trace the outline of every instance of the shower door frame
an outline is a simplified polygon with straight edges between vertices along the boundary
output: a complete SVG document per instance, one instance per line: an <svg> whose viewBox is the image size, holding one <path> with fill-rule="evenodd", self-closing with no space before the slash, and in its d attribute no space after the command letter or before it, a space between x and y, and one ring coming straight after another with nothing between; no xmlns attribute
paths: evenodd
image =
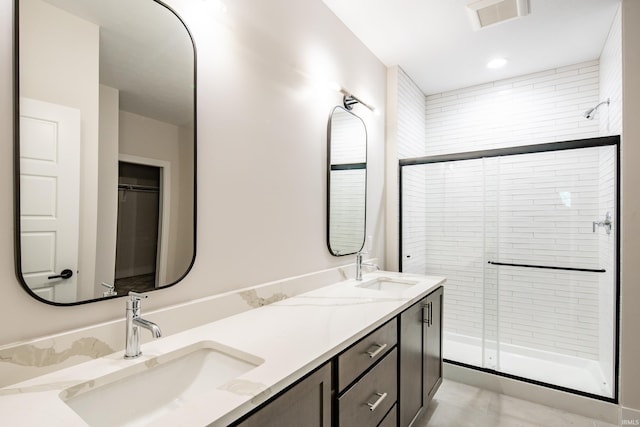
<svg viewBox="0 0 640 427"><path fill-rule="evenodd" d="M616 162L615 181L615 204L616 210L614 220L616 225L614 229L616 241L614 250L615 258L614 285L615 304L614 311L615 317L614 321L615 333L613 337L614 343L614 378L613 397L611 398L511 374L506 373L492 369L446 359L443 362L511 379L517 380L615 404L619 403L619 345L620 311L620 241L621 234L620 225L620 135L548 143L483 150L403 159L399 160L398 176L399 224L399 241L398 257L399 272L403 271L403 167L429 164L465 160L470 160L557 151L608 146L614 146Z"/></svg>

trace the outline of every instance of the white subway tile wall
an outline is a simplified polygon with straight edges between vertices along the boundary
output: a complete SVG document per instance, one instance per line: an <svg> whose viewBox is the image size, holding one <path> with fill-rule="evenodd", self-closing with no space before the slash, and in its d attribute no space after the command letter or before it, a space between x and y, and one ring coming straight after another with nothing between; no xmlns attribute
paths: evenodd
<svg viewBox="0 0 640 427"><path fill-rule="evenodd" d="M402 271L444 275L448 277L444 327L447 332L511 344L600 361L606 378L613 378L614 240L601 228L592 233L592 222L603 219L608 210L615 217L615 149L609 147L487 159L404 167L402 173ZM620 30L614 22L601 62L597 60L425 97L424 128L420 120L419 108L423 105L416 86L404 73L399 73L398 143L399 158L419 157L580 139L619 134L621 127L621 87ZM607 273L570 272L487 265L489 260L522 264L535 264L597 269L604 268ZM594 120L586 120L582 113L608 97L612 99L611 107L601 106ZM419 139L424 129L424 144Z"/></svg>
<svg viewBox="0 0 640 427"><path fill-rule="evenodd" d="M403 176L403 187L412 190L402 192L403 221L402 226L402 263L405 267L404 271L423 271L427 255L425 251L426 230L424 226L427 220L424 194L426 190L427 182L423 173L423 169L415 169ZM426 149L426 127L425 116L426 98L422 92L403 70L398 69L398 109L397 113L398 127L398 155L399 159L423 156Z"/></svg>
<svg viewBox="0 0 640 427"><path fill-rule="evenodd" d="M578 64L443 93L426 96L426 150L420 155L431 155L509 147L595 137L599 136L599 115L592 120L586 120L582 113L599 102L599 61L595 60Z"/></svg>
<svg viewBox="0 0 640 427"><path fill-rule="evenodd" d="M498 212L496 217L497 231L495 255L501 262L592 269L600 269L598 251L598 234L592 232L592 222L598 219L598 172L600 147L505 157L499 159ZM499 267L496 285L499 290L499 338L501 342L598 360L598 273L574 272L513 267ZM614 194L614 186L607 190Z"/></svg>
<svg viewBox="0 0 640 427"><path fill-rule="evenodd" d="M398 69L398 100L397 104L398 128L398 156L400 159L424 156L426 152L427 139L425 117L425 110L427 101L423 93L402 69Z"/></svg>
<svg viewBox="0 0 640 427"><path fill-rule="evenodd" d="M610 135L620 135L622 131L622 56L621 19L620 10L618 10L613 22L612 26L600 58L600 100L603 101L609 98L611 103L608 107L600 108L598 113L600 116L599 122L601 136Z"/></svg>
<svg viewBox="0 0 640 427"><path fill-rule="evenodd" d="M512 344L597 360L599 356L599 273L561 271L487 265L488 261L508 263L594 269L600 269L599 237L603 230L592 233L592 222L599 219L599 189L608 194L614 194L614 181L609 181L609 187L601 186L597 172L602 151L614 152L612 147L531 154L404 167L403 173L403 197L407 196L411 209L403 211L403 239L411 239L416 228L425 238L422 248L414 242L414 252L406 248L403 271L443 275L448 277L444 328L448 332ZM428 183L421 198L405 187L422 178ZM426 211L426 221L420 222L411 217L414 210Z"/></svg>

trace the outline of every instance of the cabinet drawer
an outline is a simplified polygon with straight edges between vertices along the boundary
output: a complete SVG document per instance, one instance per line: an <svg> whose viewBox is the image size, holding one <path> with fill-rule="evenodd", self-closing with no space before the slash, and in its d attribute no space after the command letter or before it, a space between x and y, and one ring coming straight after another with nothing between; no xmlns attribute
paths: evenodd
<svg viewBox="0 0 640 427"><path fill-rule="evenodd" d="M379 427L397 427L397 404L395 404L392 408L387 414L382 421L378 426Z"/></svg>
<svg viewBox="0 0 640 427"><path fill-rule="evenodd" d="M395 318L376 330L347 350L338 357L338 390L340 392L372 365L384 356L397 343L397 320Z"/></svg>
<svg viewBox="0 0 640 427"><path fill-rule="evenodd" d="M373 427L377 426L397 400L397 349L394 348L391 352L339 398L338 402L339 416L339 427Z"/></svg>

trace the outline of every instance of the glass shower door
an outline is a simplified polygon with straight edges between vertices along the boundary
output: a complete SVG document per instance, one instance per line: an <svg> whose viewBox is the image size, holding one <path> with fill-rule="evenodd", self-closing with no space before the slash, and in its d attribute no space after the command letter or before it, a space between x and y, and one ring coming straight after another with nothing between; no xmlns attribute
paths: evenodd
<svg viewBox="0 0 640 427"><path fill-rule="evenodd" d="M497 289L498 371L593 394L612 397L614 341L613 321L614 317L615 261L615 236L612 232L612 219L615 215L615 147L607 146L499 157L495 216L496 230L494 252L486 255L491 278Z"/></svg>
<svg viewBox="0 0 640 427"><path fill-rule="evenodd" d="M519 154L494 155L465 160L415 162L401 167L401 271L446 276L443 345L444 358L453 362L484 368L561 388L608 398L614 398L615 384L616 239L617 145L611 145Z"/></svg>
<svg viewBox="0 0 640 427"><path fill-rule="evenodd" d="M484 213L483 158L465 161L424 164L404 168L402 174L402 270L406 272L447 276L444 318L444 335L443 358L483 367L483 354L485 331L484 252L484 234L483 223Z"/></svg>

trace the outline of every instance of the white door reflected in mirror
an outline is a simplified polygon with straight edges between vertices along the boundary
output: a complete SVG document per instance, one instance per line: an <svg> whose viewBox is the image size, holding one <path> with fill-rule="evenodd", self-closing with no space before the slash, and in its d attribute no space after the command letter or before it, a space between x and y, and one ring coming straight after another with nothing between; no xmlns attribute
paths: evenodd
<svg viewBox="0 0 640 427"><path fill-rule="evenodd" d="M20 178L21 192L20 219L22 252L27 255L21 258L22 273L25 281L35 294L46 300L61 303L76 302L78 251L80 128L80 110L30 99L22 98L20 120L21 149L20 154ZM67 278L60 274L64 270L71 270L72 275Z"/></svg>

